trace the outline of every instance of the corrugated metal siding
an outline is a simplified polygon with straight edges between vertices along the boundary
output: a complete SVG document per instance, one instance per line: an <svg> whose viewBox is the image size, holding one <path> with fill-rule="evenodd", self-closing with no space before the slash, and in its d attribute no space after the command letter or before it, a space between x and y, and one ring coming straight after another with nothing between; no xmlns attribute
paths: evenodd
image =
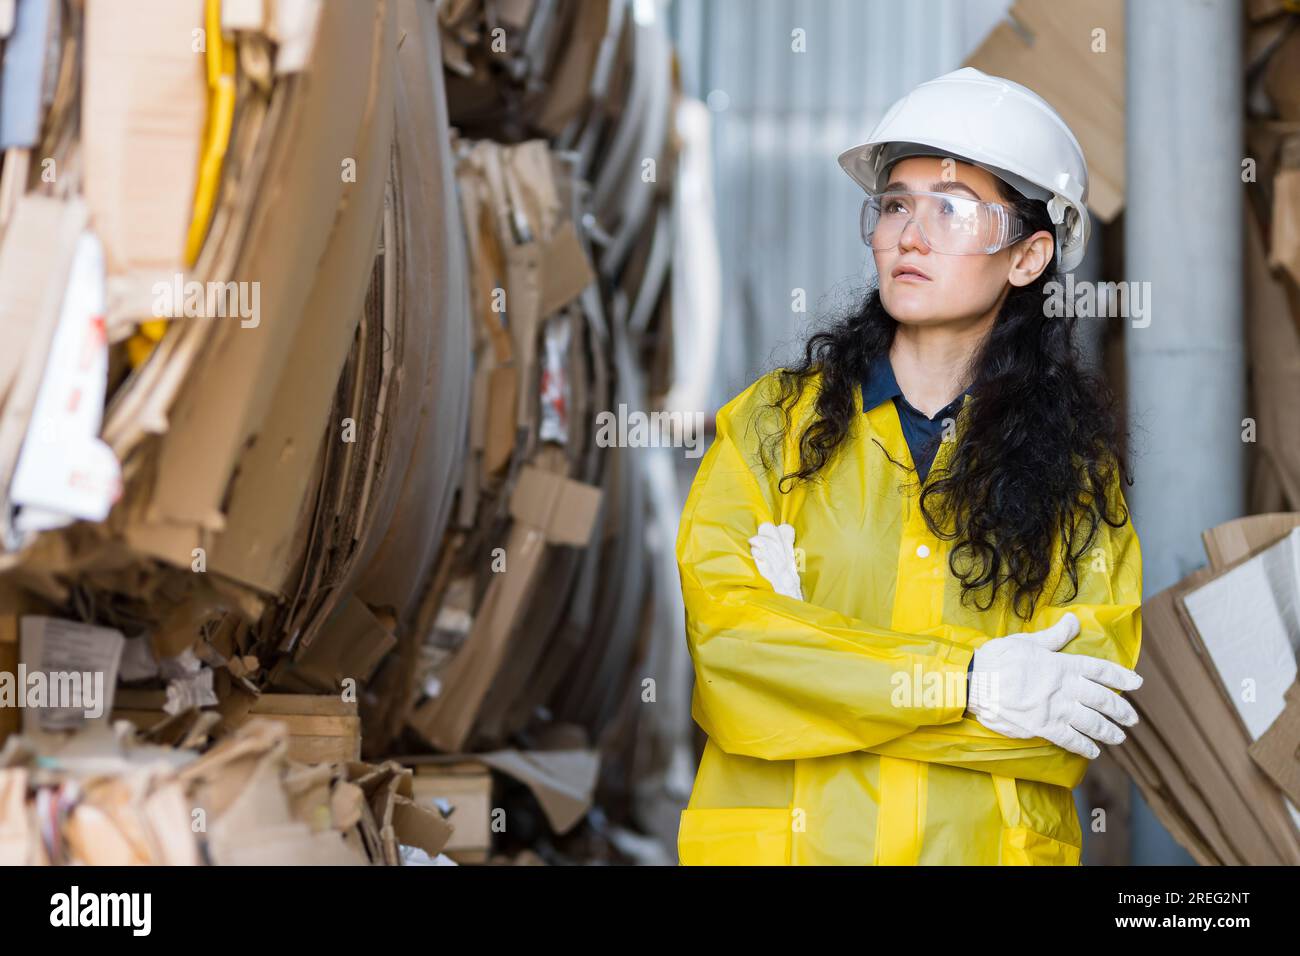
<svg viewBox="0 0 1300 956"><path fill-rule="evenodd" d="M677 0L671 14L688 91L713 105L717 216L724 282L722 341L711 397L715 406L735 395L775 362L788 358L814 316L838 309L868 281L868 256L858 236L857 218L862 193L837 165L836 154L864 138L889 105L917 83L957 67L1009 7L1009 0ZM792 292L805 289L807 313L792 312ZM792 51L794 29L803 29L806 53Z"/></svg>

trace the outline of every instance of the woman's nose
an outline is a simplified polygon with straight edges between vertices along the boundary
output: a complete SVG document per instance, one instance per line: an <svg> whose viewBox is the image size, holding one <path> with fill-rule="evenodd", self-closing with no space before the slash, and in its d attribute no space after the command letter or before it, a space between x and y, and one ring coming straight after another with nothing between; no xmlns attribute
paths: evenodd
<svg viewBox="0 0 1300 956"><path fill-rule="evenodd" d="M929 246L918 222L913 218L905 226L899 238L898 247L900 251L912 249L922 249L928 252Z"/></svg>

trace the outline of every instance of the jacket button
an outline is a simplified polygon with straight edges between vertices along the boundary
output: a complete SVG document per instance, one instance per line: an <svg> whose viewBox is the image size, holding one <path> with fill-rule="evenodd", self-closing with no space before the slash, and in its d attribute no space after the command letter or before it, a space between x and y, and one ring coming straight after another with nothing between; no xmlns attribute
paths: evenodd
<svg viewBox="0 0 1300 956"><path fill-rule="evenodd" d="M928 546L924 544L922 544L917 547L916 552L917 556L921 558L925 558L929 556L930 550Z"/></svg>

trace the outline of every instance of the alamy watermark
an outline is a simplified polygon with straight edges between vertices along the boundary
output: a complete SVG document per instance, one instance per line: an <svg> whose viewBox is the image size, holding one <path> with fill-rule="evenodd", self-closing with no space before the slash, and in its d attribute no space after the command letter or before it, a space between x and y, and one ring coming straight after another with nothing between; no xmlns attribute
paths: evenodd
<svg viewBox="0 0 1300 956"><path fill-rule="evenodd" d="M242 328L256 328L260 323L260 282L185 281L182 273L176 273L171 282L160 281L153 284L151 290L153 294L152 313L155 318L176 318L181 317L198 318L239 317Z"/></svg>
<svg viewBox="0 0 1300 956"><path fill-rule="evenodd" d="M54 927L117 927L130 928L134 936L149 936L151 931L151 892L90 892L82 893L78 885L72 885L68 893L57 893L51 896L50 925Z"/></svg>
<svg viewBox="0 0 1300 956"><path fill-rule="evenodd" d="M8 708L12 707L71 712L80 711L86 719L96 719L104 714L104 673L100 671L28 671L24 663L18 663L17 672L0 671L0 707Z"/></svg>
<svg viewBox="0 0 1300 956"><path fill-rule="evenodd" d="M900 709L922 708L927 709L949 709L962 705L968 705L972 693L977 693L982 706L997 713L999 698L999 672L973 670L969 673L942 669L927 669L917 662L910 671L898 670L891 675L891 706Z"/></svg>
<svg viewBox="0 0 1300 956"><path fill-rule="evenodd" d="M620 403L617 412L603 410L596 415L596 444L600 447L685 447L687 458L699 458L703 453L705 417L703 412L660 411L648 412L637 410L630 411L625 403Z"/></svg>
<svg viewBox="0 0 1300 956"><path fill-rule="evenodd" d="M1147 328L1151 322L1151 283L1147 281L1096 282L1084 280L1075 280L1073 273L1067 273L1063 281L1054 280L1044 285L1044 316L1051 318L1068 317L1091 318L1131 318L1133 328Z"/></svg>
<svg viewBox="0 0 1300 956"><path fill-rule="evenodd" d="M944 669L927 669L917 662L910 671L896 671L891 676L891 706L901 709L923 708L928 709L948 709L963 703L966 699L966 674Z"/></svg>

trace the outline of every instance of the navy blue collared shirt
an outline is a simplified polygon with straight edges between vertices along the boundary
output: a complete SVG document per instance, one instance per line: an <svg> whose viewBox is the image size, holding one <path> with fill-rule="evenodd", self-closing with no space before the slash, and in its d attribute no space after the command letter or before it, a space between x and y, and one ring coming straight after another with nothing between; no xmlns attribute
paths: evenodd
<svg viewBox="0 0 1300 956"><path fill-rule="evenodd" d="M904 397L886 352L873 359L862 387L863 411L869 411L884 401L892 398L898 411L903 434L907 442L920 481L924 482L939 447L937 437L942 433L945 419L955 419L971 389L966 389L931 418L910 404Z"/></svg>

